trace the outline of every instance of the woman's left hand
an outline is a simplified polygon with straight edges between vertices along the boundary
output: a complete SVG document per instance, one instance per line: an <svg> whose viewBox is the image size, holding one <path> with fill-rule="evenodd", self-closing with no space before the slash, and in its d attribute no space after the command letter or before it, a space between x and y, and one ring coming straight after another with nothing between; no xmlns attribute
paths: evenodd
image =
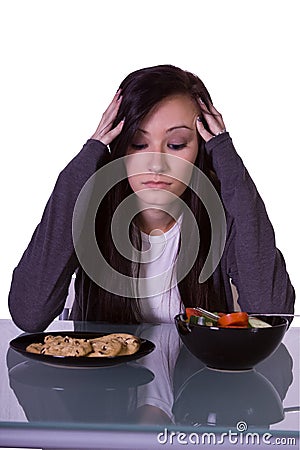
<svg viewBox="0 0 300 450"><path fill-rule="evenodd" d="M214 137L225 132L226 130L224 122L221 115L211 103L208 104L208 106L199 98L199 105L201 110L201 114L197 120L197 128L200 135L204 140L206 142L207 142ZM203 121L201 120L202 116L205 120L208 128L205 128Z"/></svg>

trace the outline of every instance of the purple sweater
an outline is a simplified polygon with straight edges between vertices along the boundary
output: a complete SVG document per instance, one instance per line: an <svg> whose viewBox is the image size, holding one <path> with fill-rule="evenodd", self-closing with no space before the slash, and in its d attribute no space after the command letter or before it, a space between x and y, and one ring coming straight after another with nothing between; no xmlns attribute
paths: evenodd
<svg viewBox="0 0 300 450"><path fill-rule="evenodd" d="M233 302L230 279L237 288L239 296L239 304L242 310L255 313L293 313L295 294L287 273L283 256L276 247L273 229L266 212L264 204L254 184L233 145L229 133L224 133L210 140L206 145L207 152L211 155L213 167L221 184L221 195L227 218L227 237L223 256L213 276L216 284L221 277L225 287L228 310L233 310ZM73 209L78 195L85 183L96 170L108 161L107 148L99 141L90 138L79 153L60 174L46 207L40 223L37 227L29 244L13 274L9 298L9 306L12 317L17 326L26 331L34 332L44 330L63 310L71 279L75 271L79 273L72 315L73 320L83 320L94 315L84 310L89 303L84 297L89 293L80 284L80 267L74 249L72 237L72 219Z"/></svg>

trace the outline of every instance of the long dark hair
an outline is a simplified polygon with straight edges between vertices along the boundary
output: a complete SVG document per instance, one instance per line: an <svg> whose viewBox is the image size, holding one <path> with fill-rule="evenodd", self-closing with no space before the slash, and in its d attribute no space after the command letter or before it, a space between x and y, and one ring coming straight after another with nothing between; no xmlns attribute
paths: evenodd
<svg viewBox="0 0 300 450"><path fill-rule="evenodd" d="M191 73L170 65L160 65L135 71L126 77L120 85L122 92L122 101L113 128L125 117L125 121L121 134L110 144L111 154L111 161L123 157L126 153L141 122L157 103L172 95L181 94L186 95L195 100L200 96L204 103L212 102L210 96L202 81L196 76ZM201 243L195 264L178 286L182 301L185 306L201 306L211 310L220 311L226 311L225 297L221 287L216 293L211 276L206 282L199 284L198 278L208 253L211 239L211 230L208 215L202 203L198 197L188 186L181 197L195 216L201 236ZM115 247L111 237L110 227L113 214L118 205L132 192L128 180L124 179L111 189L100 205L96 219L96 233L99 247L101 252L111 266L119 272L129 276L139 277L139 264L131 261L119 254ZM85 275L84 282L88 284L89 296L89 303L86 308L85 320L106 320L112 322L121 322L134 323L143 320L139 309L138 302L134 297L134 291L129 297L122 297L106 291L98 286ZM199 147L195 165L209 177L217 188L217 181L213 174L211 165L205 149L205 144L199 135ZM139 231L132 222L129 228L131 242L139 251L141 247L141 236ZM182 233L190 233L187 223L183 217ZM189 249L185 250L187 258Z"/></svg>

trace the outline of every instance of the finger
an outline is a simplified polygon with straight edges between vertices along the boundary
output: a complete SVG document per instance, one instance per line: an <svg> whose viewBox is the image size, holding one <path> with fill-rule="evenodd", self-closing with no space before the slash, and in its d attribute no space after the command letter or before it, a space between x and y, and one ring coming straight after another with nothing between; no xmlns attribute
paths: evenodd
<svg viewBox="0 0 300 450"><path fill-rule="evenodd" d="M216 116L221 116L220 112L217 111L217 110L211 102L207 100L206 104L202 99L203 98L199 97L198 100L200 106L203 111L209 113L213 114Z"/></svg>
<svg viewBox="0 0 300 450"><path fill-rule="evenodd" d="M100 122L98 128L99 129L101 134L107 133L111 128L117 116L119 109L122 97L120 97L116 103L112 105L111 111L107 111L103 114Z"/></svg>
<svg viewBox="0 0 300 450"><path fill-rule="evenodd" d="M222 131L223 133L225 129L225 125L222 116L210 102L208 107L204 102L203 102L201 98L199 98L199 105L201 109L202 114L208 126L210 132L214 135L215 135L221 132Z"/></svg>
<svg viewBox="0 0 300 450"><path fill-rule="evenodd" d="M214 114L217 116L221 117L221 113L218 111L217 110L213 104L211 103L209 103L209 110Z"/></svg>
<svg viewBox="0 0 300 450"><path fill-rule="evenodd" d="M103 114L102 117L101 121L105 121L106 123L110 121L113 122L118 112L122 99L122 95L119 95L117 98L115 94L115 96L113 100Z"/></svg>
<svg viewBox="0 0 300 450"><path fill-rule="evenodd" d="M125 119L121 120L117 126L108 132L99 139L104 145L108 145L109 144L121 133L124 123Z"/></svg>
<svg viewBox="0 0 300 450"><path fill-rule="evenodd" d="M204 126L203 122L202 122L200 117L198 117L196 123L198 131L200 135L204 140L206 142L207 142L214 137L214 134L210 133Z"/></svg>
<svg viewBox="0 0 300 450"><path fill-rule="evenodd" d="M110 103L106 109L105 112L109 110L119 99L121 95L121 89L118 89L114 96L113 97L112 101Z"/></svg>
<svg viewBox="0 0 300 450"><path fill-rule="evenodd" d="M120 94L121 90L118 90L109 106L103 114L95 132L92 137L92 138L97 139L101 141L103 136L110 131L112 125L118 113L119 109L122 99L122 95Z"/></svg>
<svg viewBox="0 0 300 450"><path fill-rule="evenodd" d="M215 119L215 121L216 121L221 124L224 125L224 124L221 113L214 107L212 103L209 102L208 105L205 104L201 98L199 98L199 103L202 111L205 116L207 117L209 116Z"/></svg>

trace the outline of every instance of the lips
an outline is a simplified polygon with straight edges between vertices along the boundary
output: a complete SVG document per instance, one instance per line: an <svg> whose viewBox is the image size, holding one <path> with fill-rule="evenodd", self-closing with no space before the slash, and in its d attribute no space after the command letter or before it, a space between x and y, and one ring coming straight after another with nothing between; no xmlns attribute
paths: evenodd
<svg viewBox="0 0 300 450"><path fill-rule="evenodd" d="M149 180L151 181L144 182L142 183L145 187L150 188L165 188L171 185L172 184L171 182L159 181Z"/></svg>

